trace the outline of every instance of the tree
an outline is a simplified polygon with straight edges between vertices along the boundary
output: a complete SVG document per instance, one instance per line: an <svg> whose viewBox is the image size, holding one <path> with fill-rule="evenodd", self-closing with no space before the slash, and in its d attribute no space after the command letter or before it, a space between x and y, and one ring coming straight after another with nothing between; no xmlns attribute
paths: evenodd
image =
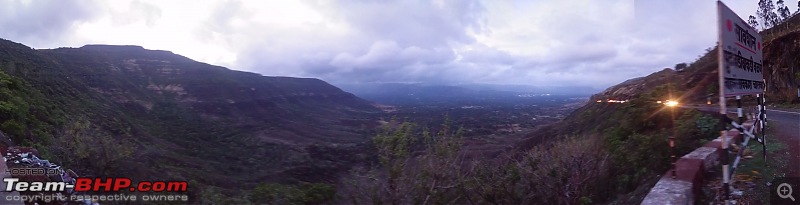
<svg viewBox="0 0 800 205"><path fill-rule="evenodd" d="M756 13L760 20L763 22L762 29L765 30L774 26L779 22L778 16L775 12L775 6L772 1L773 0L760 0L758 4L758 8L757 13Z"/></svg>
<svg viewBox="0 0 800 205"><path fill-rule="evenodd" d="M384 132L374 137L372 142L376 149L379 163L379 167L372 167L365 170L358 168L352 172L352 176L344 180L345 185L340 194L352 204L456 204L467 197L465 186L469 172L464 166L464 154L461 149L463 133L461 129L453 130L448 120L437 132L423 131L421 135L417 134L415 126L411 123L405 123L399 124L394 121L388 124L399 125L395 128L386 127Z"/></svg>
<svg viewBox="0 0 800 205"><path fill-rule="evenodd" d="M784 5L784 0L778 0L777 3L777 9L778 13L783 21L784 21L788 20L791 14L788 7Z"/></svg>
<svg viewBox="0 0 800 205"><path fill-rule="evenodd" d="M677 71L681 71L687 67L689 66L685 63L679 63L675 65L675 70Z"/></svg>
<svg viewBox="0 0 800 205"><path fill-rule="evenodd" d="M758 26L759 24L755 16L751 15L750 15L748 20L748 24L755 29L758 29Z"/></svg>

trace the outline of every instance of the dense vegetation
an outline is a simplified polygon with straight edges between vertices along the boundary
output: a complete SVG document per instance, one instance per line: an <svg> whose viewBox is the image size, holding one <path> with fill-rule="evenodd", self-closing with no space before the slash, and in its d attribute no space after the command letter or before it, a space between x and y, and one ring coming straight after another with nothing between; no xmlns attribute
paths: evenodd
<svg viewBox="0 0 800 205"><path fill-rule="evenodd" d="M593 204L607 202L638 187L644 180L665 172L669 165L669 153L667 137L673 135L677 137L677 154L684 154L717 134L716 119L693 110L684 111L676 110L672 113L662 105L651 102L646 97L614 108L611 119L620 125L605 128L603 133L558 136L556 140L547 141L519 153L509 153L493 158L474 159L465 157L469 151L463 148L463 130L454 128L449 122L433 128L418 128L415 124L394 121L384 126L384 131L373 138L372 145L377 149L378 159L374 164L356 168L336 186L337 197L329 199L328 203L356 204ZM658 89L644 96L659 98L666 94L665 89ZM279 194L297 188L275 188L266 195ZM284 199L273 199L274 204ZM284 194L288 197L297 194Z"/></svg>
<svg viewBox="0 0 800 205"><path fill-rule="evenodd" d="M383 131L374 137L371 144L375 147L378 159L372 163L355 168L336 185L336 197L326 197L325 203L358 204L586 204L607 203L639 187L642 182L666 171L670 163L667 138L672 135L677 137L677 154L682 155L718 134L717 119L693 110L669 109L652 101L667 96L667 85L662 87L644 95L641 99L608 107L604 104L589 104L590 109L612 110L607 119L619 126L586 126L593 130L603 130L557 136L521 152L504 154L490 158L469 158L465 156L471 151L463 147L464 129L455 129L448 119L443 125L430 128L421 128L411 123L394 121L386 125ZM309 189L297 189L303 185L270 185L271 189L261 189L260 195L281 197L270 197L267 203L280 203L294 199L293 204L317 204L301 198Z"/></svg>

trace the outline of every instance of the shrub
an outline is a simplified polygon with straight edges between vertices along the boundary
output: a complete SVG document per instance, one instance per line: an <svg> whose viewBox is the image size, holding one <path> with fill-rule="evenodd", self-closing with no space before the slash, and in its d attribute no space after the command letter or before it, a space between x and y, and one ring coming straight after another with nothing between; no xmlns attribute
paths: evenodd
<svg viewBox="0 0 800 205"><path fill-rule="evenodd" d="M525 204L537 203L554 204L579 204L592 201L591 199L605 188L605 180L609 175L609 169L611 165L610 155L605 151L600 140L594 136L576 136L550 145L542 145L528 151L521 160L515 162L520 171L521 181L520 185L530 187L527 196L522 197Z"/></svg>
<svg viewBox="0 0 800 205"><path fill-rule="evenodd" d="M353 170L351 176L344 180L345 185L340 195L351 203L356 204L449 204L463 200L467 197L464 188L467 174L462 163L464 162L461 150L463 132L452 130L448 121L437 132L431 132L425 128L420 135L416 132L413 123L402 123L396 128L385 127L384 132L373 138L373 143L378 152L379 166L363 168Z"/></svg>
<svg viewBox="0 0 800 205"><path fill-rule="evenodd" d="M336 189L330 185L319 183L309 183L298 185L286 185L270 183L268 184L264 183L259 185L250 192L248 198L252 203L259 204L323 204L332 203L335 198Z"/></svg>
<svg viewBox="0 0 800 205"><path fill-rule="evenodd" d="M55 141L50 147L50 151L54 154L53 158L62 163L76 167L89 169L87 174L108 175L112 173L116 173L122 162L129 160L133 153L135 148L134 144L124 136L113 136L107 132L99 128L94 124L84 119L76 119L65 128L59 132Z"/></svg>

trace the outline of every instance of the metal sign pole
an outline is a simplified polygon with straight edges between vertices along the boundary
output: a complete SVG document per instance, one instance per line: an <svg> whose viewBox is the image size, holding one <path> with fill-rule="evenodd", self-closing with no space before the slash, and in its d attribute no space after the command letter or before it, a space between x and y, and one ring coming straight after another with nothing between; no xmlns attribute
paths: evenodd
<svg viewBox="0 0 800 205"><path fill-rule="evenodd" d="M670 150L671 172L671 178L674 179L677 177L676 174L676 164L675 145L675 138L674 134L668 138L669 142Z"/></svg>
<svg viewBox="0 0 800 205"><path fill-rule="evenodd" d="M742 107L741 101L741 97L740 95L736 95L735 97L737 105L737 109L738 121L740 125L743 125L744 121L744 117ZM745 133L740 133L740 135L743 135Z"/></svg>
<svg viewBox="0 0 800 205"><path fill-rule="evenodd" d="M726 107L726 102L724 82L724 76L720 73L719 78L720 85L719 88L720 96L719 94L720 116L719 122L722 128L721 135L721 139L722 155L721 157L723 173L723 199L726 203L726 205L730 195L729 185L730 175L729 171L728 146L726 123L725 120L727 112ZM724 68L723 67L723 49L719 48L719 72L722 73Z"/></svg>
<svg viewBox="0 0 800 205"><path fill-rule="evenodd" d="M723 200L727 205L727 201L729 198L729 180L728 151L727 132L725 120L727 112L726 110L725 87L725 83L724 74L725 70L724 48L722 43L723 37L723 31L721 26L717 26L720 42L718 42L718 70L719 90L720 120L720 124L722 128L721 137L722 157L721 155L723 178ZM722 23L722 6L718 6L718 20ZM718 5L722 5L722 1L717 1Z"/></svg>
<svg viewBox="0 0 800 205"><path fill-rule="evenodd" d="M765 161L766 162L767 158L767 153L766 142L767 144L766 135L767 118L766 111L766 86L764 88L764 94L762 94L761 100L760 104L761 104L760 108L761 116L760 115L762 141L762 149L763 157ZM766 163L765 164L766 167L770 163ZM764 79L764 84L766 85L766 81Z"/></svg>
<svg viewBox="0 0 800 205"><path fill-rule="evenodd" d="M757 131L762 134L763 134L764 129L763 131L762 111L762 95L760 94L756 94L757 105L756 110L757 116L755 116L756 120L758 120L758 129L755 131ZM760 141L759 142L763 143L763 138L762 138L758 140Z"/></svg>
<svg viewBox="0 0 800 205"><path fill-rule="evenodd" d="M741 95L760 94L764 92L765 84L763 80L763 54L762 47L763 39L756 29L751 27L737 14L718 0L717 2L718 22L717 26L719 35L718 48L718 69L719 79L720 117L722 146L723 187L725 203L730 204L730 184L732 171L729 167L729 157L728 148L730 144L726 127L727 104L726 97L736 97L737 107L737 113L740 123L732 122L740 131L745 132L741 125L744 121L741 106ZM756 137L748 135L748 137Z"/></svg>
<svg viewBox="0 0 800 205"><path fill-rule="evenodd" d="M721 144L722 150L721 157L723 173L723 200L727 202L729 198L730 190L729 183L730 185L729 160L728 147L727 132L725 120L726 116L726 100L724 95L720 95L720 124L722 128L721 135ZM721 92L725 92L722 89Z"/></svg>

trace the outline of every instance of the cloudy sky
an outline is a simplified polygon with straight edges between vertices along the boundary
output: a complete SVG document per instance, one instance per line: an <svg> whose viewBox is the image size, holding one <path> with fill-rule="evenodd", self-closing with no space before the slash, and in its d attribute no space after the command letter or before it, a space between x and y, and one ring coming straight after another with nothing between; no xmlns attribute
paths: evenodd
<svg viewBox="0 0 800 205"><path fill-rule="evenodd" d="M0 0L0 37L36 48L76 47L88 44L141 45L148 49L167 50L193 59L234 69L255 72L265 75L315 77L335 83L372 82L414 82L456 84L464 83L529 84L538 85L577 85L603 88L631 78L645 75L682 62L692 62L716 41L716 0L488 0L484 1L464 0L343 0L339 1L317 0L238 0L216 1L190 0ZM724 2L743 18L755 13L757 0L729 0ZM793 11L797 10L797 1L788 0L786 4Z"/></svg>

